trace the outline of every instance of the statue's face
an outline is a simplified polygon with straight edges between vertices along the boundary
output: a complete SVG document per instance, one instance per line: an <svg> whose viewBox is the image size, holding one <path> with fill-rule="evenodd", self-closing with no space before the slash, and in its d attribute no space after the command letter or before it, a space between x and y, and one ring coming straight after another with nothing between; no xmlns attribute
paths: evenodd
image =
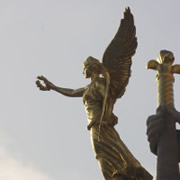
<svg viewBox="0 0 180 180"><path fill-rule="evenodd" d="M90 78L91 76L91 72L92 74L91 70L90 65L86 60L84 63L83 73L85 77L86 78Z"/></svg>
<svg viewBox="0 0 180 180"><path fill-rule="evenodd" d="M99 62L99 61L90 56L91 57L88 57L84 63L83 73L86 78L90 78L91 77L93 73L97 73L98 75L97 68L99 67L96 67Z"/></svg>

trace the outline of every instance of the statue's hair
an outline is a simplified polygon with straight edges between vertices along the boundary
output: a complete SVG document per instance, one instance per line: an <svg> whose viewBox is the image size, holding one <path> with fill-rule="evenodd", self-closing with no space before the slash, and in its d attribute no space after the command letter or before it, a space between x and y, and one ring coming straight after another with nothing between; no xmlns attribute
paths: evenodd
<svg viewBox="0 0 180 180"><path fill-rule="evenodd" d="M90 63L90 69L92 69L92 71L98 74L102 74L103 76L106 80L107 81L108 81L110 77L109 78L109 74L107 70L103 64L99 62L100 61L96 59L91 56L89 56L85 62L86 64L86 61L89 65Z"/></svg>
<svg viewBox="0 0 180 180"><path fill-rule="evenodd" d="M96 73L98 74L102 74L102 67L100 62L98 62L100 61L96 59L90 56L89 56L85 62L83 63L86 64L87 63L91 66L89 67L90 69L91 70Z"/></svg>
<svg viewBox="0 0 180 180"><path fill-rule="evenodd" d="M90 68L92 68L92 72L93 71L98 74L100 75L100 74L105 78L106 82L105 96L103 102L103 106L101 116L99 127L99 133L100 135L100 130L102 122L103 121L106 110L106 106L109 93L110 81L110 77L109 73L106 68L103 64L99 62L100 61L96 59L90 56L91 57L88 57L86 61L89 65L90 63ZM98 134L98 138L99 140L99 136Z"/></svg>

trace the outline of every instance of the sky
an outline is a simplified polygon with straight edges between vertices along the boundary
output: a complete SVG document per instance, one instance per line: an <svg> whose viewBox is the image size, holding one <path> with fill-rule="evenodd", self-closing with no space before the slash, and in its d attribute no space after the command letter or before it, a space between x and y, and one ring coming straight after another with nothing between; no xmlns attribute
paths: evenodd
<svg viewBox="0 0 180 180"><path fill-rule="evenodd" d="M111 0L47 0L0 0L0 79L1 84L0 105L0 179L5 180L83 180L99 180L103 179L91 145L90 134L87 130L87 119L81 98L69 98L52 91L48 92L39 91L35 84L37 75L43 75L55 84L62 87L79 88L87 85L90 81L84 78L82 73L83 63L88 56L93 56L101 61L104 51L116 33L125 8L130 7L133 14L137 31L138 46L131 69L132 74L124 96L117 101L114 110L119 119L116 129L124 142L133 154L148 171L155 177L156 171L156 157L150 152L146 134L146 118L155 113L157 105L157 97L156 72L145 68L149 60L157 58L160 50L165 49L172 51L175 56L175 64L180 64L180 55L179 46L180 38L179 34L180 30L180 0L157 0L146 1L142 0ZM176 109L180 109L180 76L175 75L174 96Z"/></svg>

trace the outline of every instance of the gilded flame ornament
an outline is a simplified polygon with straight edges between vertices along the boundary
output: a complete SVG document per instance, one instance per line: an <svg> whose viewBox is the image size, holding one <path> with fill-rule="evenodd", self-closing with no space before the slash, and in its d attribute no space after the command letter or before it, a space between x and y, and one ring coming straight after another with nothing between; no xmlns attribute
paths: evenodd
<svg viewBox="0 0 180 180"><path fill-rule="evenodd" d="M150 60L148 63L147 68L149 69L153 69L157 71L157 75L156 78L158 86L158 106L168 104L174 106L174 101L173 88L174 78L173 74L175 73L180 74L180 65L172 65L174 61L174 56L172 52L165 50L161 50L159 55L156 62L156 60Z"/></svg>

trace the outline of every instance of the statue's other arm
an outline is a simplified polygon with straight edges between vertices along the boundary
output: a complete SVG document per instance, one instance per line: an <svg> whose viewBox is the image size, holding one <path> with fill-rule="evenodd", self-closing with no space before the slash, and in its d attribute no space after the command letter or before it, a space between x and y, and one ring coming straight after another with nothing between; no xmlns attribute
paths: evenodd
<svg viewBox="0 0 180 180"><path fill-rule="evenodd" d="M39 76L37 77L38 81L37 79L36 84L38 86L40 90L45 91L53 90L66 96L73 97L82 97L85 90L85 88L74 89L64 88L63 88L56 86L48 80L43 76ZM42 80L44 82L45 86L41 84L42 83L38 80Z"/></svg>

